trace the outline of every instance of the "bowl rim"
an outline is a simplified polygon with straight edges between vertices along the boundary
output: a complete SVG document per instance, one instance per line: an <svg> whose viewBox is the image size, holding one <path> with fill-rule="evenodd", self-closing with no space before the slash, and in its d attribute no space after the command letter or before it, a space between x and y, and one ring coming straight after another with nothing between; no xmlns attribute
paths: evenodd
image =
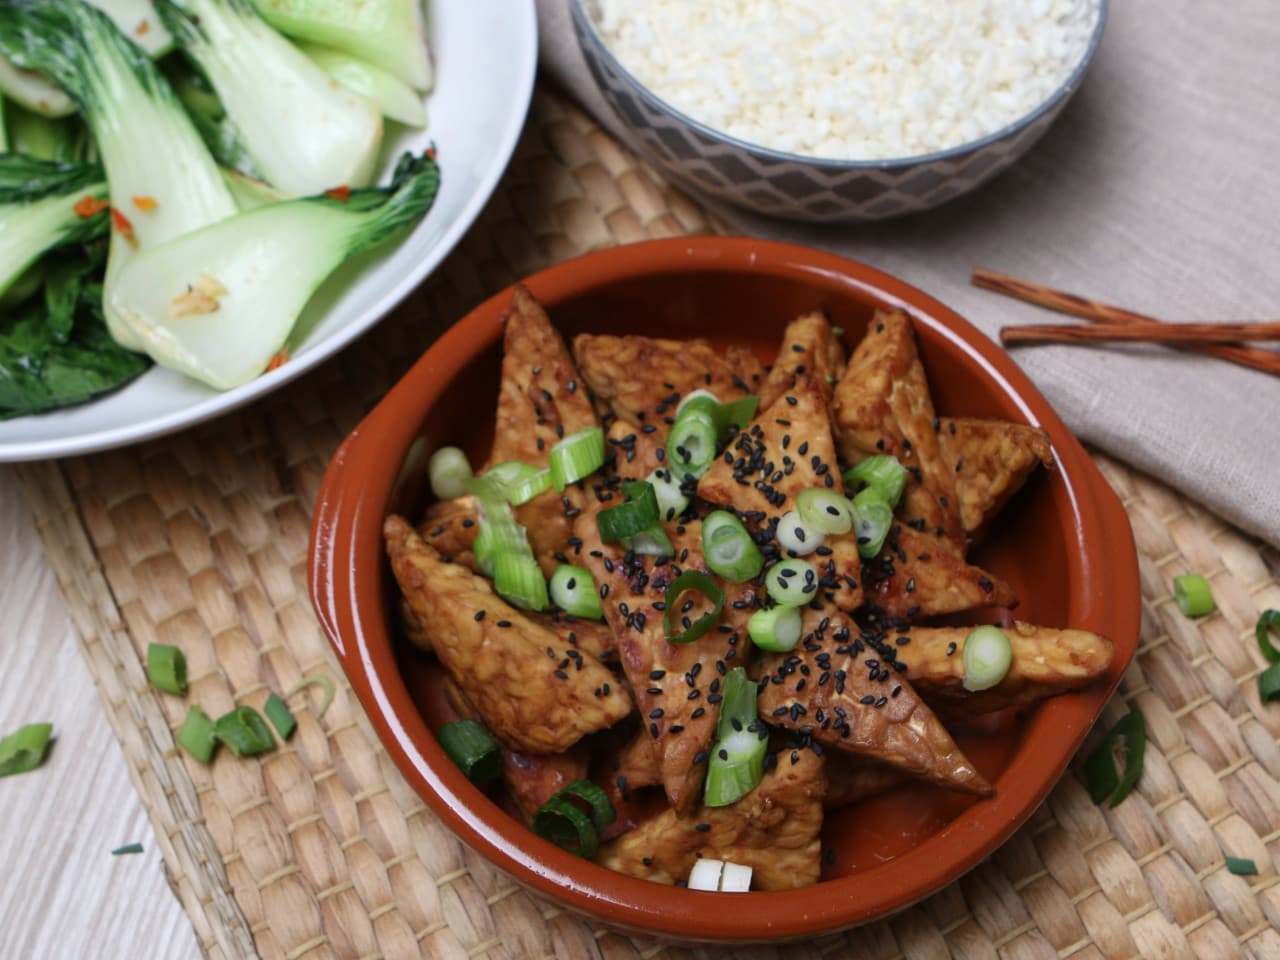
<svg viewBox="0 0 1280 960"><path fill-rule="evenodd" d="M1049 431L1068 498L1071 530L1094 551L1067 551L1074 592L1069 611L1072 625L1107 633L1118 650L1107 682L1044 703L1060 736L1051 749L1017 752L992 798L978 802L920 844L874 870L878 884L868 890L864 873L787 891L738 894L696 893L626 876L573 856L540 838L508 816L453 766L409 698L385 617L382 521L423 420L456 370L463 369L498 341L511 287L478 305L437 340L342 443L326 471L314 510L308 581L315 611L350 682L388 753L417 792L461 839L527 887L616 928L694 942L758 942L830 933L889 915L929 895L974 867L1024 823L1057 782L1114 691L1137 645L1140 611L1136 547L1123 505L1074 437L1008 355L942 303L871 267L817 250L750 238L678 237L595 251L534 274L524 281L547 306L599 286L643 275L738 270L792 278L832 278L874 302L902 306L995 381L1029 421ZM398 456L393 469L383 469L389 452Z"/></svg>
<svg viewBox="0 0 1280 960"><path fill-rule="evenodd" d="M959 145L932 152L878 160L858 160L819 157L778 150L742 139L712 127L680 110L641 81L615 56L584 6L591 0L568 0L577 38L581 45L584 36L590 36L594 46L615 71L623 76L640 95L702 136L777 164L788 163L817 167L834 172L902 170L932 163L960 159L1013 136L1054 111L1079 88L1099 46L1109 15L1110 0L1098 0L1097 20L1081 58L1064 81L1035 109L991 133Z"/></svg>

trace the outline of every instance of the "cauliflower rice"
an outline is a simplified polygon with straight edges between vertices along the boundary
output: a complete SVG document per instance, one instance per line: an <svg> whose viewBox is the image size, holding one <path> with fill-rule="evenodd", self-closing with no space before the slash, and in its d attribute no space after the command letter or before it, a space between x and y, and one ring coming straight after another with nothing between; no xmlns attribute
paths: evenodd
<svg viewBox="0 0 1280 960"><path fill-rule="evenodd" d="M914 156L958 146L994 132L1028 114L1053 94L1083 58L1099 14L1099 0L594 0L595 19L610 50L641 83L684 114L736 138L780 151L829 159L872 160Z"/></svg>

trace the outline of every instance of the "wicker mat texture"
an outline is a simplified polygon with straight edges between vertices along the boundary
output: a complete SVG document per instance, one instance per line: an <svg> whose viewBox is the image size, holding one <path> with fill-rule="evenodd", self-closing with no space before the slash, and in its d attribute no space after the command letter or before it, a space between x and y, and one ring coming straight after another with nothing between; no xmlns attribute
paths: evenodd
<svg viewBox="0 0 1280 960"><path fill-rule="evenodd" d="M402 780L343 681L312 614L305 587L310 508L330 454L371 405L442 329L491 292L538 268L594 248L652 237L715 230L718 226L563 100L542 90L512 167L481 220L436 275L388 320L334 360L251 408L170 438L100 455L22 467L24 488L129 768L158 831L170 880L208 957L682 958L709 957L1007 958L1280 958L1280 706L1260 705L1255 678L1264 664L1251 634L1259 609L1280 606L1280 557L1173 493L1111 461L1101 465L1127 506L1141 553L1145 621L1139 654L1102 721L1108 725L1135 703L1144 710L1152 733L1139 790L1115 810L1094 807L1074 769L1024 828L986 863L931 898L892 919L806 944L734 949L687 949L611 933L530 895L457 840ZM339 678L339 695L320 721L304 709L289 745L256 761L224 758L206 768L174 747L186 702L151 690L141 660L151 641L177 643L190 661L191 697L215 715L241 702L260 707L266 696L320 670ZM1172 577L1191 570L1209 574L1221 611L1196 623L1180 617L1171 599ZM1254 859L1258 877L1231 875L1223 853Z"/></svg>

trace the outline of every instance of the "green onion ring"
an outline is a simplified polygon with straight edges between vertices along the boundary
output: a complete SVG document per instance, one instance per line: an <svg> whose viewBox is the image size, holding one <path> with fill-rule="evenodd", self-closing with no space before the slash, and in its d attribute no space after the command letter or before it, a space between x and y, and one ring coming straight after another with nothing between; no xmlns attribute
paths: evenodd
<svg viewBox="0 0 1280 960"><path fill-rule="evenodd" d="M622 490L626 498L624 502L601 511L597 516L597 525L602 542L614 542L649 529L660 521L656 495L651 484L643 481L623 483Z"/></svg>
<svg viewBox="0 0 1280 960"><path fill-rule="evenodd" d="M780 604L769 608L755 610L748 621L748 632L754 644L760 649L775 652L787 652L793 650L798 643L802 632L802 617L801 608L797 606Z"/></svg>
<svg viewBox="0 0 1280 960"><path fill-rule="evenodd" d="M824 534L837 535L847 533L852 529L854 518L853 508L848 498L835 491L819 487L814 487L802 491L796 498L797 508L804 524Z"/></svg>
<svg viewBox="0 0 1280 960"><path fill-rule="evenodd" d="M549 584L549 595L551 600L557 607L574 616L599 620L603 614L595 582L590 571L582 567L562 563L554 571Z"/></svg>
<svg viewBox="0 0 1280 960"><path fill-rule="evenodd" d="M710 576L702 571L686 570L674 579L668 586L665 593L664 633L668 642L678 644L692 642L709 632L718 621L724 606L725 594ZM677 602L684 593L691 590L700 593L714 604L713 610L703 615L679 633L674 633L673 617L677 614Z"/></svg>
<svg viewBox="0 0 1280 960"><path fill-rule="evenodd" d="M270 729L260 714L250 706L240 706L215 720L214 731L217 739L228 746L236 756L250 756L273 750L276 745Z"/></svg>
<svg viewBox="0 0 1280 960"><path fill-rule="evenodd" d="M1088 789L1095 805L1109 800L1110 806L1115 807L1131 792L1141 775L1146 741L1146 727L1144 715L1135 707L1114 725L1086 759L1085 767ZM1123 777L1117 773L1114 753L1117 742L1121 744L1125 755L1125 767Z"/></svg>
<svg viewBox="0 0 1280 960"><path fill-rule="evenodd" d="M904 490L907 475L907 471L895 457L888 455L876 455L867 458L844 473L843 478L847 489L856 494L865 488L876 490L892 509L898 505Z"/></svg>
<svg viewBox="0 0 1280 960"><path fill-rule="evenodd" d="M433 493L439 500L455 499L462 496L467 492L463 482L472 477L473 473L465 452L455 446L445 446L434 451L429 459L428 472L430 485Z"/></svg>
<svg viewBox="0 0 1280 960"><path fill-rule="evenodd" d="M437 740L453 762L473 783L484 784L496 780L501 774L502 762L500 745L483 723L474 719L466 719L443 724L436 732Z"/></svg>
<svg viewBox="0 0 1280 960"><path fill-rule="evenodd" d="M1271 642L1269 638L1269 631L1276 631L1280 636L1280 610L1272 609L1267 609L1260 615L1255 628L1256 639L1263 656L1272 663L1280 662L1280 652Z"/></svg>
<svg viewBox="0 0 1280 960"><path fill-rule="evenodd" d="M730 582L740 583L753 579L761 570L764 560L762 553L739 518L729 511L717 510L708 515L703 521L701 532L701 544L705 563L712 572Z"/></svg>
<svg viewBox="0 0 1280 960"><path fill-rule="evenodd" d="M965 638L962 652L964 671L963 687L970 692L977 692L989 689L997 685L1005 679L1012 664L1012 647L1006 632L995 626L979 626L970 631Z"/></svg>
<svg viewBox="0 0 1280 960"><path fill-rule="evenodd" d="M1184 616L1191 617L1205 616L1214 612L1216 606L1209 583L1204 576L1197 574L1188 574L1175 577L1173 582L1175 602Z"/></svg>
<svg viewBox="0 0 1280 960"><path fill-rule="evenodd" d="M766 589L770 597L778 604L789 606L799 606L807 603L816 598L820 580L817 569L808 561L797 559L788 559L774 564L766 571L765 580Z"/></svg>
<svg viewBox="0 0 1280 960"><path fill-rule="evenodd" d="M593 474L604 465L606 458L606 444L602 427L595 426L581 429L557 442L551 451L549 459L550 481L557 491L562 492L567 486Z"/></svg>
<svg viewBox="0 0 1280 960"><path fill-rule="evenodd" d="M185 695L187 688L187 671L185 658L181 650L175 646L155 643L149 643L146 656L146 670L151 684L161 691L180 696Z"/></svg>
<svg viewBox="0 0 1280 960"><path fill-rule="evenodd" d="M47 753L53 726L48 723L26 724L0 741L0 777L30 772L42 764Z"/></svg>
<svg viewBox="0 0 1280 960"><path fill-rule="evenodd" d="M207 764L211 762L217 743L214 722L204 710L197 705L190 705L183 723L177 736L177 743L198 761Z"/></svg>

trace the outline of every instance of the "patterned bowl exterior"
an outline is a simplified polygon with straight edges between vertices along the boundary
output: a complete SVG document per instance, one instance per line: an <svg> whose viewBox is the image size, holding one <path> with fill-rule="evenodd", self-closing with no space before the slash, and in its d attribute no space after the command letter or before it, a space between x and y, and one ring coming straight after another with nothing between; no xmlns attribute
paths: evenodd
<svg viewBox="0 0 1280 960"><path fill-rule="evenodd" d="M1099 17L1082 60L1061 87L1037 109L1007 127L977 141L937 153L889 161L841 161L817 159L770 150L730 137L682 114L642 85L609 51L584 6L591 0L570 0L576 37L595 81L640 150L675 183L687 189L759 213L787 219L820 222L875 221L931 209L977 187L1014 163L1049 127L1081 83L1099 43L1107 19L1108 0L1100 1Z"/></svg>

